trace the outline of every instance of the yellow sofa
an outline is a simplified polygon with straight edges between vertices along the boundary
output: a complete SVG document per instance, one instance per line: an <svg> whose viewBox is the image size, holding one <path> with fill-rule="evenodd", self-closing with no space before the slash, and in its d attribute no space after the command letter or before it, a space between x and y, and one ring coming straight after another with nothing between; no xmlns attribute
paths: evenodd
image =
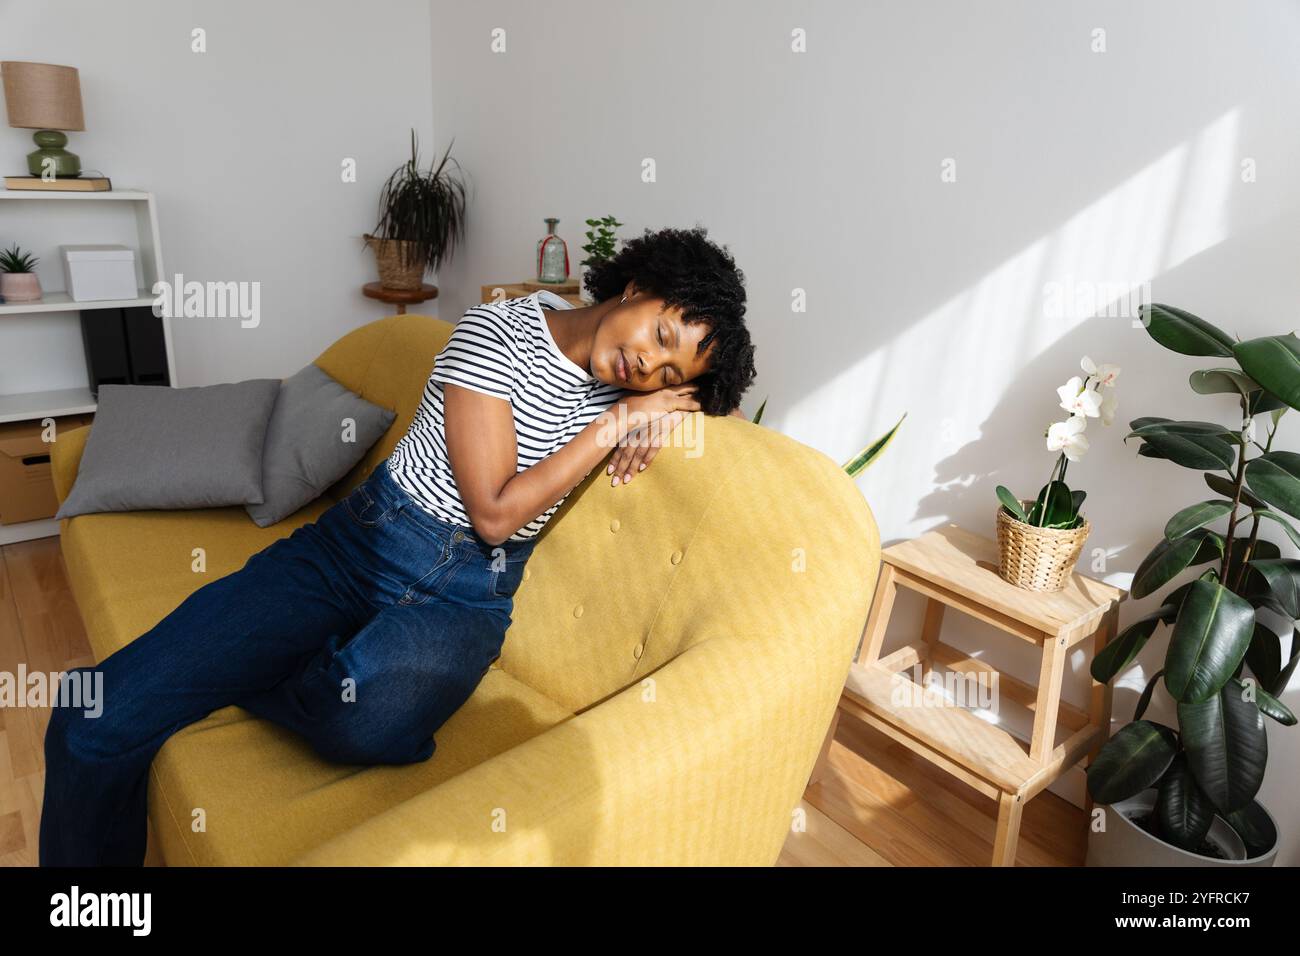
<svg viewBox="0 0 1300 956"><path fill-rule="evenodd" d="M776 861L829 724L869 609L879 564L878 528L860 492L831 459L777 432L737 419L696 415L695 445L665 447L650 468L625 488L613 488L597 467L547 526L530 560L501 657L463 708L436 733L437 749L431 760L415 765L363 767L326 763L299 737L233 705L173 734L153 762L149 791L150 818L168 865L698 865L771 865ZM391 429L353 471L321 498L276 525L261 530L238 508L81 515L61 522L62 548L73 590L98 661L146 631L202 584L239 569L250 555L320 515L388 456L412 419L433 363L453 326L427 316L404 315L377 320L342 337L315 364L366 398L398 412ZM68 496L89 427L62 434L52 456L57 495ZM195 547L206 551L206 572L191 571Z"/></svg>

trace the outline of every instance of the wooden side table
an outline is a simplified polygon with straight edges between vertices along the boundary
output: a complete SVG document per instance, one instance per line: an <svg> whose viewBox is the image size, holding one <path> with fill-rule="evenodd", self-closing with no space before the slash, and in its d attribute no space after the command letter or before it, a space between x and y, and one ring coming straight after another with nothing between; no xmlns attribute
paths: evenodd
<svg viewBox="0 0 1300 956"><path fill-rule="evenodd" d="M363 294L367 297L388 303L397 305L397 315L406 314L406 305L411 304L419 304L435 298L440 294L437 287L424 282L419 290L399 290L384 288L380 282L370 282L363 286Z"/></svg>
<svg viewBox="0 0 1300 956"><path fill-rule="evenodd" d="M860 647L810 783L825 774L829 750L841 713L851 713L999 803L992 865L1014 866L1023 804L1086 756L1090 764L1110 733L1111 686L1093 681L1090 705L1086 713L1060 700L1064 664L1074 646L1090 640L1094 656L1116 635L1119 605L1128 592L1075 572L1061 592L1033 592L1017 588L997 576L997 543L951 524L883 551L879 582ZM1037 687L1020 681L940 641L944 609L952 607L1037 647L1042 655ZM1026 742L951 700L928 680L937 664L968 680L953 689L969 688L974 680L994 696L998 709L1008 700L1033 712L1032 737ZM881 648L898 588L916 591L927 598L920 640L881 658ZM898 672L910 669L920 674L920 682Z"/></svg>
<svg viewBox="0 0 1300 956"><path fill-rule="evenodd" d="M549 289L576 307L582 307L590 305L581 298L579 286L577 280L571 280L567 283L555 285L538 283L534 281L481 285L481 303L491 303L496 297L496 290L501 289L501 297L506 299L527 296L540 289Z"/></svg>

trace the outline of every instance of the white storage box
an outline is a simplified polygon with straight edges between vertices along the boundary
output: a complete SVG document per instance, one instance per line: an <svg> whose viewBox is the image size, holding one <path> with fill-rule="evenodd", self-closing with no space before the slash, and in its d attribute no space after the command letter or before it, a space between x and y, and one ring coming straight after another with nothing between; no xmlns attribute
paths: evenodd
<svg viewBox="0 0 1300 956"><path fill-rule="evenodd" d="M73 301L93 301L135 299L139 296L136 284L134 251L123 245L99 244L95 245L61 245L60 249L65 271L67 292Z"/></svg>

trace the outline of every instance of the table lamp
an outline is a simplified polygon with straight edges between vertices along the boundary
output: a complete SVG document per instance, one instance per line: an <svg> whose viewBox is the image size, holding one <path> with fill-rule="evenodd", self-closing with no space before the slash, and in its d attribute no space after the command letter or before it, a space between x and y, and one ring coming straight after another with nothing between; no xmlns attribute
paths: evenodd
<svg viewBox="0 0 1300 956"><path fill-rule="evenodd" d="M33 137L38 149L27 155L28 169L32 176L52 175L63 178L78 177L82 171L79 157L65 149L67 137L63 131L81 131L85 129L78 70L73 67L31 62L4 61L0 65L9 123L12 127L38 130Z"/></svg>

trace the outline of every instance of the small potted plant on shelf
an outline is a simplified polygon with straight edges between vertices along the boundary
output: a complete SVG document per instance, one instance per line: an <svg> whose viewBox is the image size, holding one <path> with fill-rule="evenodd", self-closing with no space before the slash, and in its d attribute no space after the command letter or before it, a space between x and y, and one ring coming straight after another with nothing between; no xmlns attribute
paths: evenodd
<svg viewBox="0 0 1300 956"><path fill-rule="evenodd" d="M39 301L43 298L43 294L39 279L34 270L40 259L25 252L16 244L9 249L0 252L0 295L6 303L13 303Z"/></svg>
<svg viewBox="0 0 1300 956"><path fill-rule="evenodd" d="M420 169L416 136L412 129L411 158L392 173L382 189L379 204L380 217L374 232L363 236L364 242L374 250L381 284L384 289L413 292L421 288L426 270L437 270L442 262L449 259L466 234L466 187L448 168L461 169L450 155L451 143L437 165L427 170Z"/></svg>
<svg viewBox="0 0 1300 956"><path fill-rule="evenodd" d="M1035 591L1058 591L1064 588L1092 527L1080 511L1087 492L1070 489L1065 481L1069 463L1079 461L1090 447L1085 432L1089 418L1100 418L1104 426L1112 423L1117 403L1114 386L1121 369L1113 364L1096 364L1086 355L1081 362L1082 376L1075 375L1057 390L1061 407L1071 414L1065 421L1052 424L1045 432L1046 447L1058 454L1047 484L1040 490L1036 499L1021 499L1001 484L995 490L1000 503L996 520L1000 558L999 576L1018 587Z"/></svg>
<svg viewBox="0 0 1300 956"><path fill-rule="evenodd" d="M1162 538L1137 568L1130 595L1141 599L1164 587L1189 568L1210 565L1201 575L1170 590L1156 609L1128 626L1092 661L1092 678L1107 683L1126 670L1161 624L1172 630L1163 665L1147 682L1130 722L1105 743L1087 771L1090 797L1117 812L1106 814L1104 829L1089 833L1088 865L1272 866L1278 837L1275 820L1256 799L1264 777L1268 751L1265 718L1292 727L1297 717L1279 700L1300 660L1300 561L1282 557L1280 546L1260 536L1263 528L1279 528L1293 544L1300 545L1300 532L1289 518L1300 517L1300 454L1272 448L1279 420L1288 408L1300 408L1300 340L1293 334L1239 341L1193 314L1165 305L1143 306L1143 323L1155 342L1180 354L1211 357L1236 364L1192 372L1189 385L1198 394L1228 394L1240 408L1230 425L1146 416L1130 422L1140 455L1201 472L1213 497L1181 509L1168 520ZM1177 728L1144 716L1160 685L1174 704ZM1285 658L1277 625L1291 638Z"/></svg>
<svg viewBox="0 0 1300 956"><path fill-rule="evenodd" d="M580 266L589 268L611 258L615 252L616 236L616 229L624 224L611 215L598 219L589 218L585 220L588 230L585 234L588 241L581 247L586 256L580 263ZM590 301L590 294L583 288L583 301Z"/></svg>

